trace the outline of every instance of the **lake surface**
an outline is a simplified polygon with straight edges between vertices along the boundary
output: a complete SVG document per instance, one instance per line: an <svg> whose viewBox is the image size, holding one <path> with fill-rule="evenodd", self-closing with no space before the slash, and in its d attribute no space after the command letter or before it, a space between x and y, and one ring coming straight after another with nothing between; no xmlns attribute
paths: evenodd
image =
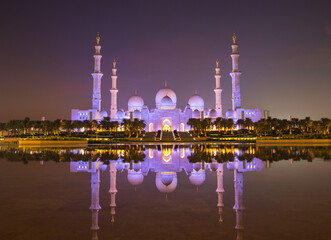
<svg viewBox="0 0 331 240"><path fill-rule="evenodd" d="M331 147L293 146L282 147L246 145L120 145L116 146L97 146L85 148L58 148L48 149L0 147L0 239L101 239L231 239L236 240L261 239L311 239L324 240L331 239Z"/></svg>

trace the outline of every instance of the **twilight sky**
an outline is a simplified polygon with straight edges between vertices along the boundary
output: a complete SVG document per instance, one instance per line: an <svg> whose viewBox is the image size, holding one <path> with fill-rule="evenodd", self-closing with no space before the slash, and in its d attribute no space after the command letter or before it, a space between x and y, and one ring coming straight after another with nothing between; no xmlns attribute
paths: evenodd
<svg viewBox="0 0 331 240"><path fill-rule="evenodd" d="M0 42L0 90L0 121L7 121L11 119L22 119L27 116L36 121L43 116L51 120L58 118L70 119L71 108L91 109L93 58L96 33L101 32L101 69L104 74L102 81L102 108L109 113L112 59L117 58L118 76L118 108L127 109L127 101L136 89L150 109L155 107L155 95L158 89L162 88L166 79L170 88L174 89L177 95L178 107L183 108L195 90L205 99L205 109L214 108L215 68L216 58L220 57L223 113L231 107L231 57L232 32L236 32L240 55L239 68L242 73L241 84L242 106L246 108L259 108L269 110L272 117L286 118L290 115L301 118L310 116L314 119L325 117L331 118L331 26L330 1L201 1L194 0L184 1L160 0L148 1L111 0L104 1L8 1L2 5L0 12L1 37Z"/></svg>

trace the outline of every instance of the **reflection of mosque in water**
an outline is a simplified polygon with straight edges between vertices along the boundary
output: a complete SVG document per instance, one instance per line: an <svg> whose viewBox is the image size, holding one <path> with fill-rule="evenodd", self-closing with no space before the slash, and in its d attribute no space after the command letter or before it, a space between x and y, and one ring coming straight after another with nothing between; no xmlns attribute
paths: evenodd
<svg viewBox="0 0 331 240"><path fill-rule="evenodd" d="M219 215L219 223L223 222L222 214L224 205L223 200L224 189L223 184L223 169L226 164L227 169L234 172L235 202L233 208L236 214L236 223L235 227L237 234L237 240L243 240L243 212L245 208L243 202L243 173L251 171L261 171L264 167L264 162L258 158L254 158L250 161L245 160L239 161L238 157L242 154L236 149L233 160L225 163L219 163L215 160L207 163L202 160L200 162L190 163L187 157L191 156L191 149L187 148L179 148L175 149L171 146L162 146L158 148L147 148L146 153L146 159L142 162L123 162L120 157L120 160L109 161L110 170L110 209L111 221L115 222L115 209L116 205L115 198L117 192L116 183L116 176L117 172L123 172L127 171L127 178L130 184L136 187L143 183L144 177L151 172L156 172L155 183L157 190L166 195L176 190L177 184L177 173L183 171L189 176L190 183L197 187L204 183L206 176L206 171L216 172L217 176L217 187L216 191L218 198L217 204ZM100 171L106 171L107 165L102 162L98 160L94 162L79 161L70 163L70 172L87 172L91 174L91 204L90 209L92 212L92 223L91 227L92 235L92 239L98 239L97 232L99 230L98 221L98 213L101 208L99 204Z"/></svg>

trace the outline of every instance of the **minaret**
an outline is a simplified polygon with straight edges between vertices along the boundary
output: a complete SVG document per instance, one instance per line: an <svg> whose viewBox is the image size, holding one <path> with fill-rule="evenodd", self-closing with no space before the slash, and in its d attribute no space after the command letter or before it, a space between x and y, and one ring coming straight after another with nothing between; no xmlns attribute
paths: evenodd
<svg viewBox="0 0 331 240"><path fill-rule="evenodd" d="M218 203L217 205L219 213L219 222L222 223L223 221L222 217L224 204L223 203L223 195L224 191L223 182L223 164L221 163L219 163L217 171L217 187L216 191L218 196Z"/></svg>
<svg viewBox="0 0 331 240"><path fill-rule="evenodd" d="M97 43L95 46L95 50L94 59L95 59L94 64L94 72L92 73L93 81L93 88L92 105L92 109L97 109L95 110L101 111L101 79L103 75L100 70L101 64L101 60L102 56L100 53L101 45L99 44L100 40L100 37L98 32L96 39Z"/></svg>
<svg viewBox="0 0 331 240"><path fill-rule="evenodd" d="M243 202L243 173L238 171L235 167L234 172L234 178L235 198L235 204L233 208L235 210L236 214L236 224L235 228L237 231L237 236L236 240L242 240L243 238L243 228L244 230L243 223L243 212L245 208Z"/></svg>
<svg viewBox="0 0 331 240"><path fill-rule="evenodd" d="M116 62L114 58L112 72L111 79L112 77L112 88L110 90L111 96L111 100L110 117L112 119L116 119L117 107L117 95L118 91L116 83L117 83L117 79L116 70L117 72L116 66Z"/></svg>
<svg viewBox="0 0 331 240"><path fill-rule="evenodd" d="M98 221L98 213L101 208L101 207L99 204L99 197L100 177L100 171L98 167L97 166L95 172L91 172L91 202L90 209L92 212L92 224L90 229L92 232L92 240L96 240L98 239L97 232L99 230Z"/></svg>
<svg viewBox="0 0 331 240"><path fill-rule="evenodd" d="M240 86L240 77L241 73L238 68L238 61L239 55L237 50L238 46L236 42L236 37L234 33L233 35L233 44L231 45L232 49L232 55L231 53L232 63L232 71L230 74L230 75L232 79L232 110L235 111L236 111L236 109L241 107L241 103Z"/></svg>
<svg viewBox="0 0 331 240"><path fill-rule="evenodd" d="M215 109L217 113L217 117L222 117L222 110L221 95L222 91L221 87L220 78L221 78L219 65L219 61L218 58L216 62L216 66L215 70L216 72L215 76L216 84L216 88L214 89L215 95Z"/></svg>
<svg viewBox="0 0 331 240"><path fill-rule="evenodd" d="M111 212L110 210L111 218L111 219L112 224L115 220L115 206L116 208L115 196L117 192L116 185L116 163L115 161L111 161L110 164L110 187L109 191L110 195L110 202Z"/></svg>

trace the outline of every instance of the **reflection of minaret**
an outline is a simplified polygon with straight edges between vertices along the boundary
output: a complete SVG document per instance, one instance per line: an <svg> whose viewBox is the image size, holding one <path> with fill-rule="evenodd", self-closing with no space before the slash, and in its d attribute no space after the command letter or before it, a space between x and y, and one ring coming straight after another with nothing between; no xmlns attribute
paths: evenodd
<svg viewBox="0 0 331 240"><path fill-rule="evenodd" d="M238 169L234 169L234 178L235 198L235 204L233 208L236 212L236 224L235 228L237 231L237 240L242 240L243 238L243 228L244 230L243 223L243 212L245 208L244 209L243 198L243 173L238 171Z"/></svg>
<svg viewBox="0 0 331 240"><path fill-rule="evenodd" d="M98 221L98 213L101 208L101 207L99 204L99 197L100 177L100 171L98 167L95 172L91 172L91 204L90 209L92 212L92 224L90 229L92 230L92 240L96 240L98 239L97 232L99 230Z"/></svg>
<svg viewBox="0 0 331 240"><path fill-rule="evenodd" d="M221 95L222 91L221 87L220 78L221 78L219 65L219 61L217 58L216 65L216 69L215 67L216 75L215 73L216 86L214 90L215 94L215 109L217 113L217 117L222 117L222 110Z"/></svg>
<svg viewBox="0 0 331 240"><path fill-rule="evenodd" d="M117 76L116 71L117 71L116 67L116 63L115 58L113 62L112 77L111 75L112 81L112 88L110 90L111 96L111 100L110 117L111 119L115 119L116 118L117 108L117 96L118 90L116 85L117 81Z"/></svg>
<svg viewBox="0 0 331 240"><path fill-rule="evenodd" d="M97 109L95 110L101 111L101 79L103 75L100 70L101 62L102 55L100 53L101 45L99 44L100 40L99 32L96 39L97 40L97 44L95 46L95 53L94 57L95 61L94 68L94 72L92 73L93 81L93 88L92 105L92 109Z"/></svg>
<svg viewBox="0 0 331 240"><path fill-rule="evenodd" d="M223 182L223 164L221 163L219 163L219 165L217 169L217 187L216 191L218 196L218 203L217 205L219 213L219 222L222 223L223 221L222 216L224 204L223 203L223 195L224 191Z"/></svg>
<svg viewBox="0 0 331 240"><path fill-rule="evenodd" d="M236 109L241 107L241 103L240 86L240 77L241 73L238 68L238 61L239 55L237 50L238 46L236 42L236 37L234 33L233 38L233 44L231 45L232 49L232 55L231 53L232 63L232 71L230 74L230 75L232 79L232 110L235 111L236 111Z"/></svg>
<svg viewBox="0 0 331 240"><path fill-rule="evenodd" d="M110 187L109 191L110 195L110 202L111 212L110 210L111 218L111 222L114 222L115 220L115 206L116 208L115 196L117 192L116 185L116 163L115 161L111 161L110 164Z"/></svg>

